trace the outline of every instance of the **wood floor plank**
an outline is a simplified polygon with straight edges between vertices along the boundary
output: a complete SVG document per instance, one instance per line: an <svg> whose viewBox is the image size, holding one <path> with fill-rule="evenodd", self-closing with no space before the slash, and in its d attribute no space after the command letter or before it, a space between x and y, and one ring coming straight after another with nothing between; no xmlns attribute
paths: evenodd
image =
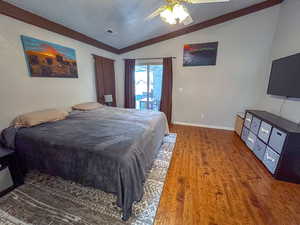
<svg viewBox="0 0 300 225"><path fill-rule="evenodd" d="M300 225L300 185L275 180L269 173L249 150L234 132L212 129L185 126L173 125L170 130L178 135L175 149L155 221L155 225Z"/></svg>

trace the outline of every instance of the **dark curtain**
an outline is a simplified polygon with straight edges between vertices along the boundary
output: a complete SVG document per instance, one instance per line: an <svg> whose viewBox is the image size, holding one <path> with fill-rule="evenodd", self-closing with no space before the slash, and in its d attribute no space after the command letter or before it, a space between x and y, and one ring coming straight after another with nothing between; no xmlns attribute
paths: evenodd
<svg viewBox="0 0 300 225"><path fill-rule="evenodd" d="M125 108L135 108L135 59L125 59Z"/></svg>
<svg viewBox="0 0 300 225"><path fill-rule="evenodd" d="M102 104L105 104L104 95L112 95L113 101L110 106L116 106L115 85L115 77L114 64L114 60L106 58L101 56L93 55L95 60L95 67L96 85L97 97L97 101Z"/></svg>
<svg viewBox="0 0 300 225"><path fill-rule="evenodd" d="M171 124L172 118L172 94L173 80L172 61L172 57L167 57L169 58L163 58L163 72L162 91L160 107L160 111L165 113L166 116L169 124Z"/></svg>

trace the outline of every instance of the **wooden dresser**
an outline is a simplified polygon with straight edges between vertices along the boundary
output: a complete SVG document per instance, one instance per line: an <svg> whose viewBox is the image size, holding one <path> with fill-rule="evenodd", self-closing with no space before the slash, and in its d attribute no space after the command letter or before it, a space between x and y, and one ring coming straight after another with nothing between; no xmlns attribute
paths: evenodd
<svg viewBox="0 0 300 225"><path fill-rule="evenodd" d="M300 126L297 124L270 113L265 111L251 110L247 110L243 126L241 138L249 148L273 176L277 179L296 183L300 183Z"/></svg>

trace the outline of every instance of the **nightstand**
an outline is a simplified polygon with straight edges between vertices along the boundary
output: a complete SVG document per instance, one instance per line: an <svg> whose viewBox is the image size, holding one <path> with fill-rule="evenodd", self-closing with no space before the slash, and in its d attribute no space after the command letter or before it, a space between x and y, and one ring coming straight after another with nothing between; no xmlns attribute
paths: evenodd
<svg viewBox="0 0 300 225"><path fill-rule="evenodd" d="M0 197L4 195L15 188L23 184L24 183L23 174L19 166L17 155L14 151L9 149L3 148L0 145Z"/></svg>

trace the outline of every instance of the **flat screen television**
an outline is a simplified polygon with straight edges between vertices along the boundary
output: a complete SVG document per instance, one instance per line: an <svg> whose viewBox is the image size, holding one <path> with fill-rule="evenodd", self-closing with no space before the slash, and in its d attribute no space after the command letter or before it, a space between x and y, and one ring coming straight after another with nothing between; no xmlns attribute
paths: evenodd
<svg viewBox="0 0 300 225"><path fill-rule="evenodd" d="M283 96L287 97L300 98L300 53L294 55L279 59L273 61L267 93L271 95Z"/></svg>

